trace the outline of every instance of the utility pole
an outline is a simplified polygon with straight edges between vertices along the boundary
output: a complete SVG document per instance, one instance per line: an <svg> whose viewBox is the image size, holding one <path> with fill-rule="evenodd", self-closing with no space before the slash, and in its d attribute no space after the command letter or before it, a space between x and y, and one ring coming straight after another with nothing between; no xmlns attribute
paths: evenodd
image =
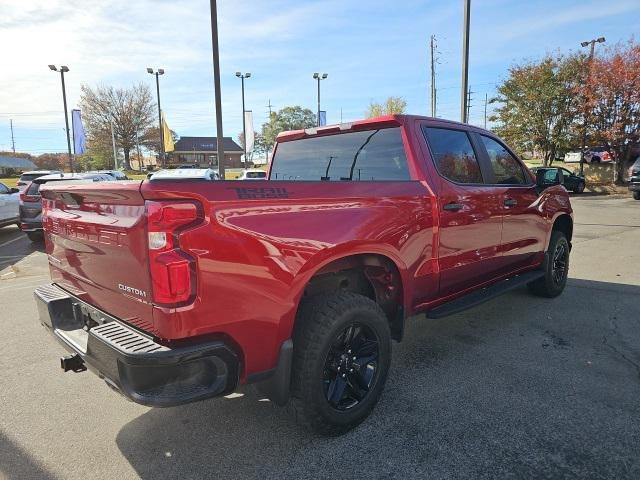
<svg viewBox="0 0 640 480"><path fill-rule="evenodd" d="M216 0L210 0L211 31L212 35L212 49L215 99L216 117L218 170L221 181L225 179L224 168L224 157L223 134L221 98L220 75L219 49L218 38L217 9Z"/></svg>
<svg viewBox="0 0 640 480"><path fill-rule="evenodd" d="M268 108L269 120L271 119L272 111L272 107L275 106L271 104L270 99L268 101L268 105L266 107Z"/></svg>
<svg viewBox="0 0 640 480"><path fill-rule="evenodd" d="M489 94L485 93L484 112L484 129L488 128L487 127L487 111L488 95Z"/></svg>
<svg viewBox="0 0 640 480"><path fill-rule="evenodd" d="M464 0L464 14L463 37L463 47L462 70L461 102L461 123L468 123L467 90L468 92L468 66L469 44L470 20L470 16L471 0Z"/></svg>
<svg viewBox="0 0 640 480"><path fill-rule="evenodd" d="M435 72L435 49L437 48L436 39L435 35L431 35L430 40L431 62L431 116L434 117L436 116L436 95Z"/></svg>
<svg viewBox="0 0 640 480"><path fill-rule="evenodd" d="M472 97L471 96L474 92L471 91L469 87L467 95L467 102L466 108L467 106L466 114L465 123L468 123L469 121L469 117L470 109L472 105L471 104Z"/></svg>
<svg viewBox="0 0 640 480"><path fill-rule="evenodd" d="M585 101L584 118L584 122L581 143L580 170L580 175L582 176L584 172L584 152L586 145L587 126L589 121L589 114L587 106ZM590 51L587 65L588 71L587 75L590 75L591 64L594 56L594 49L596 43L601 43L605 42L605 37L599 37L599 38L588 41L581 42L581 46L584 47L590 46ZM614 181L616 174L614 169Z"/></svg>
<svg viewBox="0 0 640 480"><path fill-rule="evenodd" d="M14 154L15 152L15 143L13 127L12 119L10 119L11 138L12 144L12 148Z"/></svg>

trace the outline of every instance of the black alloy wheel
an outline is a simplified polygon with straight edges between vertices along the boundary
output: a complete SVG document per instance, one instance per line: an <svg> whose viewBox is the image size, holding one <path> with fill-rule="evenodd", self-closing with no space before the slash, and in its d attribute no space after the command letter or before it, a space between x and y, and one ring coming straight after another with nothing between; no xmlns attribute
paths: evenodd
<svg viewBox="0 0 640 480"><path fill-rule="evenodd" d="M569 251L568 247L566 243L558 243L553 254L552 267L552 276L553 280L556 285L561 285L565 279L568 271L567 267L568 261Z"/></svg>
<svg viewBox="0 0 640 480"><path fill-rule="evenodd" d="M365 399L376 379L378 370L379 341L372 329L362 324L355 323L350 325L337 335L329 349L325 361L323 375L323 384L325 397L332 408L341 411L353 408Z"/></svg>

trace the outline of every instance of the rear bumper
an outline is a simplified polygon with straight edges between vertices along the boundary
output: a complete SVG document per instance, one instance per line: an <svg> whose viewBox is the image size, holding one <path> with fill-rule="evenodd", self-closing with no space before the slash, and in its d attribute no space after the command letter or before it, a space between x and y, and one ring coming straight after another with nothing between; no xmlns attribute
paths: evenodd
<svg viewBox="0 0 640 480"><path fill-rule="evenodd" d="M157 343L151 338L133 329L117 319L85 303L54 285L44 285L36 289L34 293L41 322L68 351L79 355L87 367L106 381L108 385L135 402L148 406L165 407L178 405L229 393L237 387L239 372L239 358L230 347L220 340L194 344L183 347L171 348ZM86 322L99 324L88 329Z"/></svg>

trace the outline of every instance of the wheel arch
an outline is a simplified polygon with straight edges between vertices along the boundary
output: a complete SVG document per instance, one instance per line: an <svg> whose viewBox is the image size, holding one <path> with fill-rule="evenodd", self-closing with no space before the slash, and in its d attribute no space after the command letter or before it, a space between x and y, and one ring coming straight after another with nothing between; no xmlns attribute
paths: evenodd
<svg viewBox="0 0 640 480"><path fill-rule="evenodd" d="M290 337L295 325L295 318L302 302L306 296L338 290L345 290L361 294L375 301L385 312L388 318L393 338L400 341L404 331L405 307L407 303L407 294L406 287L408 283L406 266L394 253L375 249L359 249L346 253L330 255L317 262L308 262L300 276L300 285L295 289L297 293L293 303L295 307L290 324L286 327Z"/></svg>
<svg viewBox="0 0 640 480"><path fill-rule="evenodd" d="M552 227L549 231L547 237L545 248L545 252L548 250L552 232L555 231L560 231L564 233L571 247L573 232L573 218L571 214L566 212L559 212L553 217Z"/></svg>

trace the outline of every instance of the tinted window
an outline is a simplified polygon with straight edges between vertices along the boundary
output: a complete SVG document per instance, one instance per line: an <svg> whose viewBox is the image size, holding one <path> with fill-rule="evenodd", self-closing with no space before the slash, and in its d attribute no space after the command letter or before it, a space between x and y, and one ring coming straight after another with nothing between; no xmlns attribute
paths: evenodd
<svg viewBox="0 0 640 480"><path fill-rule="evenodd" d="M446 178L458 183L471 184L483 183L482 177L479 165L470 141L468 135L463 131L440 128L423 127L435 165L440 174Z"/></svg>
<svg viewBox="0 0 640 480"><path fill-rule="evenodd" d="M33 179L37 178L43 175L33 174L24 174L20 177L20 181L24 182L28 182L33 180Z"/></svg>
<svg viewBox="0 0 640 480"><path fill-rule="evenodd" d="M518 160L513 157L503 145L491 138L481 135L480 136L487 151L495 177L496 184L507 184L511 185L518 184L525 184L529 183L525 176L523 169Z"/></svg>
<svg viewBox="0 0 640 480"><path fill-rule="evenodd" d="M246 178L265 178L266 176L266 172L246 172Z"/></svg>
<svg viewBox="0 0 640 480"><path fill-rule="evenodd" d="M10 192L10 189L3 184L0 183L0 194L6 194Z"/></svg>
<svg viewBox="0 0 640 480"><path fill-rule="evenodd" d="M338 134L291 141L278 144L271 170L271 180L318 180L333 181L410 180L405 152L399 128L382 129Z"/></svg>
<svg viewBox="0 0 640 480"><path fill-rule="evenodd" d="M39 195L39 190L40 184L38 183L31 183L27 189L25 193L27 195Z"/></svg>

